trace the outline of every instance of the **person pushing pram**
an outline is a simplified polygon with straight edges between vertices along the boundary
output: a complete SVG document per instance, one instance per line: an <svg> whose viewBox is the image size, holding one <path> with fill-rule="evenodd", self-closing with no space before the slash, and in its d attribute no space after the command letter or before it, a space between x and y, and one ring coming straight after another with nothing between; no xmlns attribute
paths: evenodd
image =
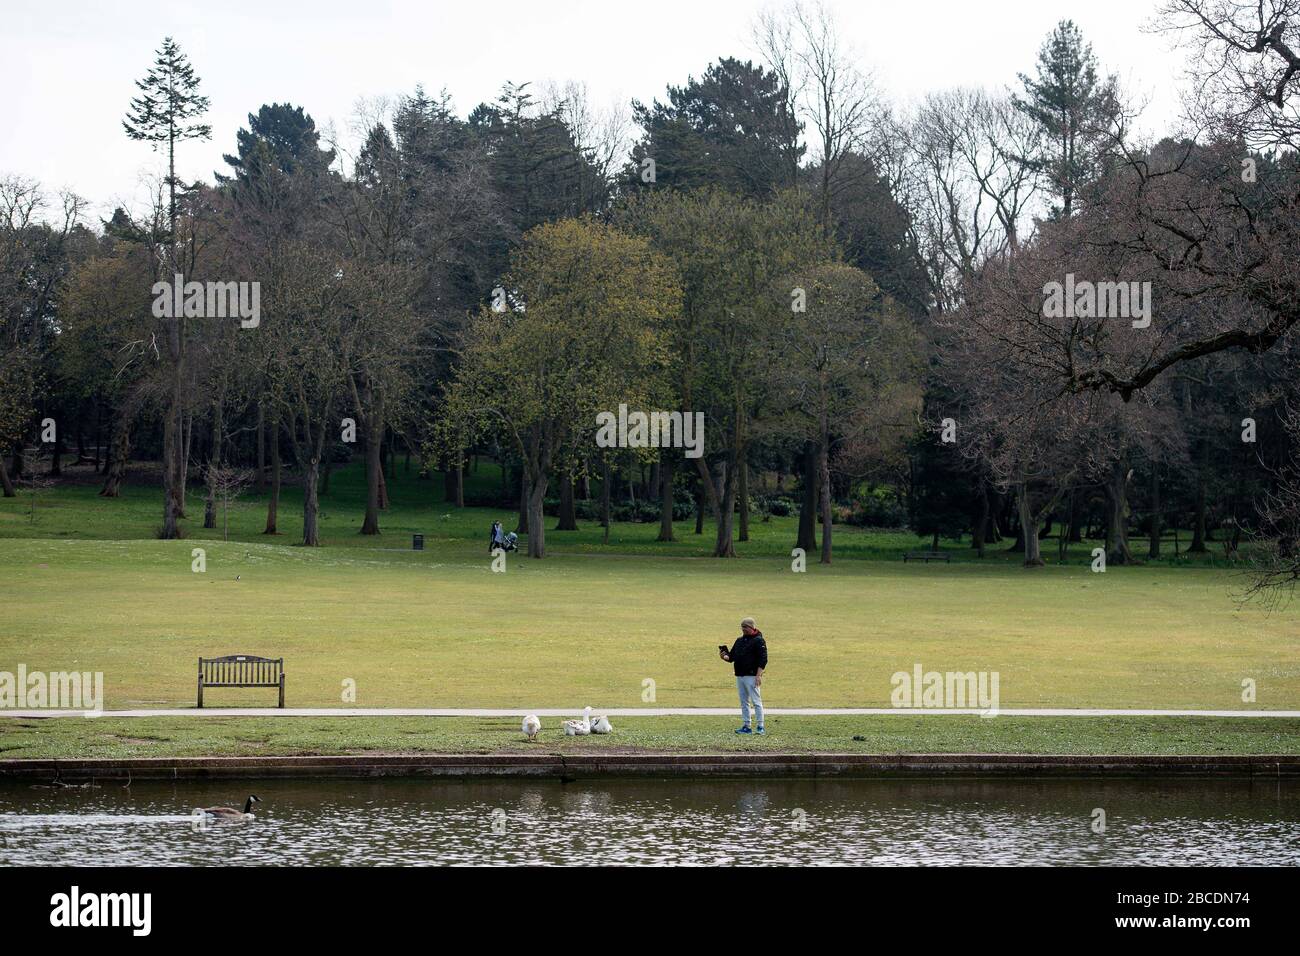
<svg viewBox="0 0 1300 956"><path fill-rule="evenodd" d="M499 549L505 552L512 552L517 551L517 535L513 532L505 533L499 521L494 521L492 525L489 547L489 554L493 554Z"/></svg>

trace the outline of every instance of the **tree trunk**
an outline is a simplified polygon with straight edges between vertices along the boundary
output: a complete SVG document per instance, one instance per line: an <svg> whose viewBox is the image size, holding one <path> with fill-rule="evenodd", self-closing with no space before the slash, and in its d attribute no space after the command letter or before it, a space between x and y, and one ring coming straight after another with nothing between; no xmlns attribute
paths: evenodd
<svg viewBox="0 0 1300 956"><path fill-rule="evenodd" d="M1128 544L1127 531L1127 492L1128 472L1127 463L1121 460L1112 464L1110 475L1106 485L1107 505L1107 562L1113 565L1133 563L1134 559Z"/></svg>
<svg viewBox="0 0 1300 956"><path fill-rule="evenodd" d="M51 465L48 474L53 477L62 477L62 469L61 460L65 450L64 437L64 429L60 426L56 426L55 440L52 451Z"/></svg>
<svg viewBox="0 0 1300 956"><path fill-rule="evenodd" d="M193 436L193 412L182 417L181 428L184 438L178 463L179 473L179 479L176 486L178 511L178 517L183 519L187 517L188 470Z"/></svg>
<svg viewBox="0 0 1300 956"><path fill-rule="evenodd" d="M379 521L380 499L380 488L383 478L381 468L381 456L382 428L373 407L365 422L366 432L365 459L367 492L365 514L359 533L363 535L381 535ZM368 404L373 404L368 387L363 393Z"/></svg>
<svg viewBox="0 0 1300 956"><path fill-rule="evenodd" d="M673 525L673 469L672 450L661 450L661 455L659 471L661 510L660 528L657 540L663 542L670 542L674 540Z"/></svg>
<svg viewBox="0 0 1300 956"><path fill-rule="evenodd" d="M704 491L700 480L697 476L696 482L695 505L695 520L694 535L702 535L704 522L705 503L704 500Z"/></svg>
<svg viewBox="0 0 1300 956"><path fill-rule="evenodd" d="M303 492L304 502L303 546L319 547L318 515L319 509L317 484L320 466L320 458L314 454L309 460L304 476Z"/></svg>
<svg viewBox="0 0 1300 956"><path fill-rule="evenodd" d="M102 428L102 402L97 392L95 402L95 423L93 435L94 453L94 465L96 473L101 473L101 467L107 472L107 461L101 461L101 452L100 447Z"/></svg>
<svg viewBox="0 0 1300 956"><path fill-rule="evenodd" d="M737 462L742 458L738 435L733 442L733 447L727 459L723 462L722 493L719 505L719 517L715 542L714 557L725 558L736 558L734 543L735 500L737 487Z"/></svg>
<svg viewBox="0 0 1300 956"><path fill-rule="evenodd" d="M1068 548L1071 538L1071 532L1074 522L1076 491L1075 487L1071 485L1066 512L1061 522L1058 538L1058 563L1064 564L1067 558Z"/></svg>
<svg viewBox="0 0 1300 956"><path fill-rule="evenodd" d="M178 516L180 512L175 485L178 479L177 464L178 446L178 413L173 407L166 416L164 421L163 464L162 468L164 507L163 524L161 535L163 539L170 540L178 537Z"/></svg>
<svg viewBox="0 0 1300 956"><path fill-rule="evenodd" d="M608 455L602 454L602 471L600 507L601 511L601 522L603 529L603 543L607 545L609 540L610 526L611 484L611 476Z"/></svg>
<svg viewBox="0 0 1300 956"><path fill-rule="evenodd" d="M574 495L574 483L571 475L567 471L560 476L559 517L555 531L577 531Z"/></svg>
<svg viewBox="0 0 1300 956"><path fill-rule="evenodd" d="M548 483L548 478L544 471L541 471L528 490L527 504L529 532L528 537L528 556L534 558L543 558L545 554L544 509L544 498Z"/></svg>
<svg viewBox="0 0 1300 956"><path fill-rule="evenodd" d="M528 484L526 469L521 468L519 481L520 491L518 525L516 533L520 535L525 535L529 533L529 503Z"/></svg>
<svg viewBox="0 0 1300 956"><path fill-rule="evenodd" d="M748 460L742 460L739 464L739 540L746 543L749 539L750 499L749 495L748 468Z"/></svg>
<svg viewBox="0 0 1300 956"><path fill-rule="evenodd" d="M1007 550L1013 552L1024 552L1026 545L1023 522L1023 514L1020 510L1019 499L1019 495L1015 504L1016 510L1016 536L1014 542Z"/></svg>
<svg viewBox="0 0 1300 956"><path fill-rule="evenodd" d="M1019 517L1024 544L1024 567L1031 567L1043 566L1044 563L1041 556L1037 520L1033 514L1027 484L1020 484L1018 492Z"/></svg>
<svg viewBox="0 0 1300 956"><path fill-rule="evenodd" d="M166 342L171 374L169 400L165 415L163 477L164 510L162 535L165 540L179 537L178 519L184 516L184 480L183 459L186 449L182 425L185 381L183 318L174 315L166 323ZM175 175L174 137L168 140L168 223L170 235L169 258L170 278L180 272L181 266L177 248L178 233L176 228Z"/></svg>
<svg viewBox="0 0 1300 956"><path fill-rule="evenodd" d="M1160 479L1158 466L1152 461L1151 488L1151 503L1149 537L1149 559L1157 559L1161 557L1161 540L1163 531L1160 494Z"/></svg>
<svg viewBox="0 0 1300 956"><path fill-rule="evenodd" d="M990 498L990 512L987 533L987 542L992 543L998 543L1003 539L1002 528L1006 522L1000 519L1007 506L1006 501L1007 496L1000 493L991 493L986 490Z"/></svg>
<svg viewBox="0 0 1300 956"><path fill-rule="evenodd" d="M259 399L257 403L256 436L256 459L255 492L259 494L265 489L265 415L262 403Z"/></svg>
<svg viewBox="0 0 1300 956"><path fill-rule="evenodd" d="M829 468L829 456L828 452L829 436L824 435L821 444L819 455L819 467L821 482L822 529L822 543L820 564L830 564L832 560L832 538L833 516L831 493L831 478Z"/></svg>
<svg viewBox="0 0 1300 956"><path fill-rule="evenodd" d="M816 443L809 440L805 445L803 459L803 495L800 511L796 547L804 550L807 555L817 549L816 530L816 513L818 462L819 458Z"/></svg>
<svg viewBox="0 0 1300 956"><path fill-rule="evenodd" d="M203 528L213 530L216 526L216 471L221 463L223 425L221 404L218 400L213 406L211 445L207 475L207 489Z"/></svg>
<svg viewBox="0 0 1300 956"><path fill-rule="evenodd" d="M721 504L711 467L706 461L704 457L696 458L697 473L703 497L702 501L707 503L716 521L721 521Z"/></svg>
<svg viewBox="0 0 1300 956"><path fill-rule="evenodd" d="M1188 549L1188 553L1204 553L1208 550L1206 546L1207 536L1207 484L1203 460L1202 467L1198 469L1192 540Z"/></svg>
<svg viewBox="0 0 1300 956"><path fill-rule="evenodd" d="M444 476L444 497L447 505L459 507L463 505L463 490L461 486L463 482L463 475L458 456L455 460L448 460Z"/></svg>
<svg viewBox="0 0 1300 956"><path fill-rule="evenodd" d="M326 447L328 428L326 424L332 417L331 403L327 403L313 431L311 423L313 416L309 413L303 414L303 425L300 442L297 421L289 429L294 445L295 458L303 474L303 546L320 547L319 524L319 478Z"/></svg>
<svg viewBox="0 0 1300 956"><path fill-rule="evenodd" d="M974 523L972 534L972 548L976 550L978 558L983 558L985 554L985 543L990 517L990 507L988 489L981 481L980 488L980 508L979 513Z"/></svg>
<svg viewBox="0 0 1300 956"><path fill-rule="evenodd" d="M2 456L0 456L0 487L3 491L3 497L12 498L16 496L16 491L5 464Z"/></svg>
<svg viewBox="0 0 1300 956"><path fill-rule="evenodd" d="M270 535L277 534L278 507L282 480L282 466L280 450L279 412L272 414L269 419L269 444L271 471L271 479L266 522L263 534Z"/></svg>
<svg viewBox="0 0 1300 956"><path fill-rule="evenodd" d="M99 495L103 497L119 497L129 458L130 420L120 408L114 418L110 447L105 457L105 462L107 474Z"/></svg>

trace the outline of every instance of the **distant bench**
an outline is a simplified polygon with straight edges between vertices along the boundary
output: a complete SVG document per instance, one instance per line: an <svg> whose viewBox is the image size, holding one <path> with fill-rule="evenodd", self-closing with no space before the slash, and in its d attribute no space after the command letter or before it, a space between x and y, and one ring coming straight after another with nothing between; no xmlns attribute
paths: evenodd
<svg viewBox="0 0 1300 956"><path fill-rule="evenodd" d="M933 561L941 561L949 564L950 556L948 552L925 551L913 551L905 553L903 557L904 563L911 561L920 560L926 563Z"/></svg>
<svg viewBox="0 0 1300 956"><path fill-rule="evenodd" d="M271 659L247 655L234 655L210 659L198 658L197 707L202 708L204 704L204 687L278 687L279 693L278 708L284 708L285 682L283 659Z"/></svg>

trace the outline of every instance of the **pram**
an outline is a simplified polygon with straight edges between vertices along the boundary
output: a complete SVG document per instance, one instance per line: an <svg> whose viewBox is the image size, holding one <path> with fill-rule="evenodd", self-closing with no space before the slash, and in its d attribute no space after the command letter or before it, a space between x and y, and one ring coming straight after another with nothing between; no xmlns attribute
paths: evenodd
<svg viewBox="0 0 1300 956"><path fill-rule="evenodd" d="M517 551L517 536L514 532L504 534L500 522L494 522L491 531L489 546L489 553L493 553L498 549L508 552Z"/></svg>

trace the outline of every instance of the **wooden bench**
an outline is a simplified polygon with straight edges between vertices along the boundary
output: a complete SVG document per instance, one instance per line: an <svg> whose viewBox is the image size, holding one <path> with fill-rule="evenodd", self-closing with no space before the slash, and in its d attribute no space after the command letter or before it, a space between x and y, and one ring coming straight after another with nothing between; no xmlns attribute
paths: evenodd
<svg viewBox="0 0 1300 956"><path fill-rule="evenodd" d="M950 556L948 552L924 551L914 551L905 553L903 558L904 564L911 560L920 560L927 564L931 561L942 561L949 564Z"/></svg>
<svg viewBox="0 0 1300 956"><path fill-rule="evenodd" d="M285 690L285 677L282 659L271 659L247 655L232 655L223 657L207 659L199 657L198 665L197 707L202 708L204 704L204 687L279 687L279 708L284 708Z"/></svg>

